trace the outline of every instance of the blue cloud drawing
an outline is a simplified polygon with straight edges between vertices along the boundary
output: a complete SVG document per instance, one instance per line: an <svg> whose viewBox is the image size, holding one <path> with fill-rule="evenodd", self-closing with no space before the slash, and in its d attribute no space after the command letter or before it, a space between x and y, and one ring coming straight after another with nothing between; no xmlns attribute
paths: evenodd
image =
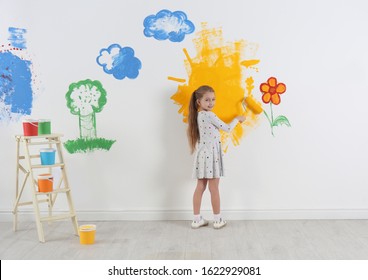
<svg viewBox="0 0 368 280"><path fill-rule="evenodd" d="M98 65L102 66L105 73L114 75L113 76L117 79L121 80L127 77L131 79L135 79L139 75L139 71L142 66L141 62L138 58L134 56L134 50L129 47L120 48L122 47L118 44L112 44L106 49L101 49L99 55L96 59Z"/></svg>
<svg viewBox="0 0 368 280"><path fill-rule="evenodd" d="M172 12L168 10L162 10L155 15L151 15L145 18L143 24L145 28L144 31L144 35L147 37L153 37L158 40L164 40L168 39L173 42L180 42L184 40L186 34L194 33L195 27L193 23L187 19L187 15L182 11L178 11Z"/></svg>

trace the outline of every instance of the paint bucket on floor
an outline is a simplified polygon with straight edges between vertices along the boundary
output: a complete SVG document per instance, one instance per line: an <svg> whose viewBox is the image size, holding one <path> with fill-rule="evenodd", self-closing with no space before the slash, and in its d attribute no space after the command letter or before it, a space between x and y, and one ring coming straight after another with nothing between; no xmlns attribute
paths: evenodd
<svg viewBox="0 0 368 280"><path fill-rule="evenodd" d="M55 158L56 150L53 148L42 148L44 149L40 149L40 153L41 163L43 165L51 165L55 164Z"/></svg>
<svg viewBox="0 0 368 280"><path fill-rule="evenodd" d="M42 119L40 120L38 120L38 135L52 134L51 133L51 122L50 120Z"/></svg>
<svg viewBox="0 0 368 280"><path fill-rule="evenodd" d="M79 227L80 243L81 244L86 245L90 244L94 244L95 242L96 225L90 224L88 225L83 225Z"/></svg>
<svg viewBox="0 0 368 280"><path fill-rule="evenodd" d="M28 119L23 121L23 128L24 136L37 136L38 134L38 121L36 120Z"/></svg>
<svg viewBox="0 0 368 280"><path fill-rule="evenodd" d="M53 178L52 174L42 174L38 175L38 191L41 192L52 192L53 190Z"/></svg>

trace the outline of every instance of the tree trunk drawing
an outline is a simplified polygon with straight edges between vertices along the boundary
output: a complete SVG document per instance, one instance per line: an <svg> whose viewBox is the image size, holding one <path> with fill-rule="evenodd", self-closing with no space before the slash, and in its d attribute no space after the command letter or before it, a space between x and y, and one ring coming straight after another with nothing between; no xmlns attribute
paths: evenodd
<svg viewBox="0 0 368 280"><path fill-rule="evenodd" d="M96 125L95 113L92 113L88 115L79 115L79 122L80 134L80 138L85 139L92 139L97 138Z"/></svg>

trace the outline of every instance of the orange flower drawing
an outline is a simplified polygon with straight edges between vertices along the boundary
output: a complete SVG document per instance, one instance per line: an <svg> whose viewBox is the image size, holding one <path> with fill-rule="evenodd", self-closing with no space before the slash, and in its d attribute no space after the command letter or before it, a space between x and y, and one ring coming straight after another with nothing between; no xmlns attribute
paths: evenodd
<svg viewBox="0 0 368 280"><path fill-rule="evenodd" d="M286 85L283 83L277 83L277 79L274 77L270 77L267 82L260 85L260 90L262 93L262 99L264 103L270 103L270 107L271 115L269 116L265 110L263 111L270 125L271 129L271 134L274 136L273 128L276 126L287 125L285 126L291 127L290 123L286 116L281 115L274 118L272 104L277 105L281 102L280 94L283 94L286 90Z"/></svg>
<svg viewBox="0 0 368 280"><path fill-rule="evenodd" d="M281 101L280 94L283 94L286 90L286 85L283 83L277 83L277 79L274 77L270 77L267 81L266 83L262 83L260 86L260 91L263 93L262 98L263 102L267 104L271 101L274 105L278 105Z"/></svg>

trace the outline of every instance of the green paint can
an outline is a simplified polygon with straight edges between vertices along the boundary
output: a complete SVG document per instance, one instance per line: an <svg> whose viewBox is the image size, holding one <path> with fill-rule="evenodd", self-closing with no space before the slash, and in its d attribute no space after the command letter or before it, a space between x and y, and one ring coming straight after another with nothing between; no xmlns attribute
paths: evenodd
<svg viewBox="0 0 368 280"><path fill-rule="evenodd" d="M40 135L51 134L51 122L52 121L48 120L40 119L42 120L38 120L38 135Z"/></svg>

